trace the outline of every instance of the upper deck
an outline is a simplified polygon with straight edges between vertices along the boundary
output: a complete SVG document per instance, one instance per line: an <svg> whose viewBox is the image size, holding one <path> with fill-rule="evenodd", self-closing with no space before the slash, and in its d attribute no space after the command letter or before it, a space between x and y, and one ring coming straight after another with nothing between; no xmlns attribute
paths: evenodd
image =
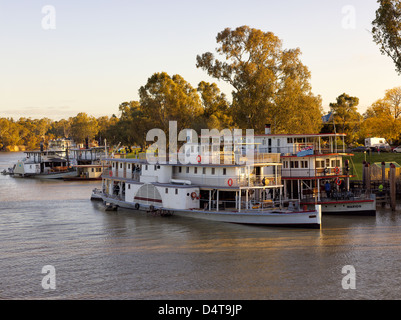
<svg viewBox="0 0 401 320"><path fill-rule="evenodd" d="M330 133L332 134L269 134L255 135L255 144L259 153L278 153L284 156L320 155L323 154L336 154L345 153L345 140L346 134L340 133L336 134Z"/></svg>

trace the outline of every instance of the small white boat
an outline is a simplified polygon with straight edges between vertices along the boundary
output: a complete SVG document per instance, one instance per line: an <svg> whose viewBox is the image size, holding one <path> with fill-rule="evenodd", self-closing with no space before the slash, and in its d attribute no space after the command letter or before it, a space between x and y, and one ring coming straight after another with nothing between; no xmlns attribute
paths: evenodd
<svg viewBox="0 0 401 320"><path fill-rule="evenodd" d="M100 201L104 200L102 198L102 193L101 189L96 188L92 190L91 199L92 200L96 201Z"/></svg>

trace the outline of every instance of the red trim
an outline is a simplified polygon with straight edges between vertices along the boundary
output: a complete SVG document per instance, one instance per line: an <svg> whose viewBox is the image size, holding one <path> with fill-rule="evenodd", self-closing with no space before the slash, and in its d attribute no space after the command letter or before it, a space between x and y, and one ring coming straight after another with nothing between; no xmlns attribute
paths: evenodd
<svg viewBox="0 0 401 320"><path fill-rule="evenodd" d="M318 200L317 204L344 204L357 203L361 203L374 202L374 200L348 200L350 201L344 200L346 201L330 201L324 202L320 201L320 203ZM316 203L305 202L301 202L301 205L312 205Z"/></svg>
<svg viewBox="0 0 401 320"><path fill-rule="evenodd" d="M162 203L162 200L149 198L140 197L136 197L135 195L134 199L136 200L140 200L154 202Z"/></svg>
<svg viewBox="0 0 401 320"><path fill-rule="evenodd" d="M318 176L300 177L281 177L282 180L312 180L323 179L327 179L340 178L355 177L355 175L325 175L322 176ZM294 169L292 170L296 170L298 169Z"/></svg>
<svg viewBox="0 0 401 320"><path fill-rule="evenodd" d="M319 154L307 155L300 157L299 157L296 155L284 156L280 156L283 158L297 158L314 157L332 156L354 156L354 154L346 153L329 153L327 154Z"/></svg>
<svg viewBox="0 0 401 320"><path fill-rule="evenodd" d="M318 133L320 134L257 134L253 136L276 136L299 137L308 137L313 136L313 137L317 136L326 137L334 136L343 137L341 136L346 137L346 134L344 133L322 133L324 134Z"/></svg>

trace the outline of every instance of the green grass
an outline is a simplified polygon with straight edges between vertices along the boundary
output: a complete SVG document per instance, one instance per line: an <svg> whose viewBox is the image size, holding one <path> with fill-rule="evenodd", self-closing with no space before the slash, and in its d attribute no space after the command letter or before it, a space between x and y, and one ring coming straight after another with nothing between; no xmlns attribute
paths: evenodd
<svg viewBox="0 0 401 320"><path fill-rule="evenodd" d="M390 163L395 162L401 165L401 153L385 153L381 152L379 155L377 152L366 153L366 154L360 152L356 152L353 157L345 157L345 159L350 159L350 164L354 169L353 173L355 176L352 180L362 180L363 162L366 158L366 161L372 164L376 162L383 162Z"/></svg>

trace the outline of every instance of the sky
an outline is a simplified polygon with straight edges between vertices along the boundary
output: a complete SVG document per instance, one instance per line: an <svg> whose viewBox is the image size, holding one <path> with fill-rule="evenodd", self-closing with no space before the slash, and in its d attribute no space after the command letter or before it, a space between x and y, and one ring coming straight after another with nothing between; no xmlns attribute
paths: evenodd
<svg viewBox="0 0 401 320"><path fill-rule="evenodd" d="M312 93L322 97L324 111L328 112L330 103L343 93L360 98L359 112L363 113L373 103L384 96L386 90L401 86L401 80L391 59L381 54L378 46L373 42L370 30L378 5L377 0L249 0L245 1L229 0L153 0L108 0L86 1L66 0L0 0L0 117L29 117L33 119L45 117L55 120L74 116L81 111L96 117L117 114L119 104L126 101L139 100L138 91L155 72L166 72L171 75L179 74L195 88L200 81L216 82L220 89L230 98L232 89L228 84L209 77L204 70L196 68L196 56L206 52L215 53L217 34L228 27L232 29L244 25L264 31L271 31L282 40L284 49L300 48L302 54L301 59L311 72Z"/></svg>

